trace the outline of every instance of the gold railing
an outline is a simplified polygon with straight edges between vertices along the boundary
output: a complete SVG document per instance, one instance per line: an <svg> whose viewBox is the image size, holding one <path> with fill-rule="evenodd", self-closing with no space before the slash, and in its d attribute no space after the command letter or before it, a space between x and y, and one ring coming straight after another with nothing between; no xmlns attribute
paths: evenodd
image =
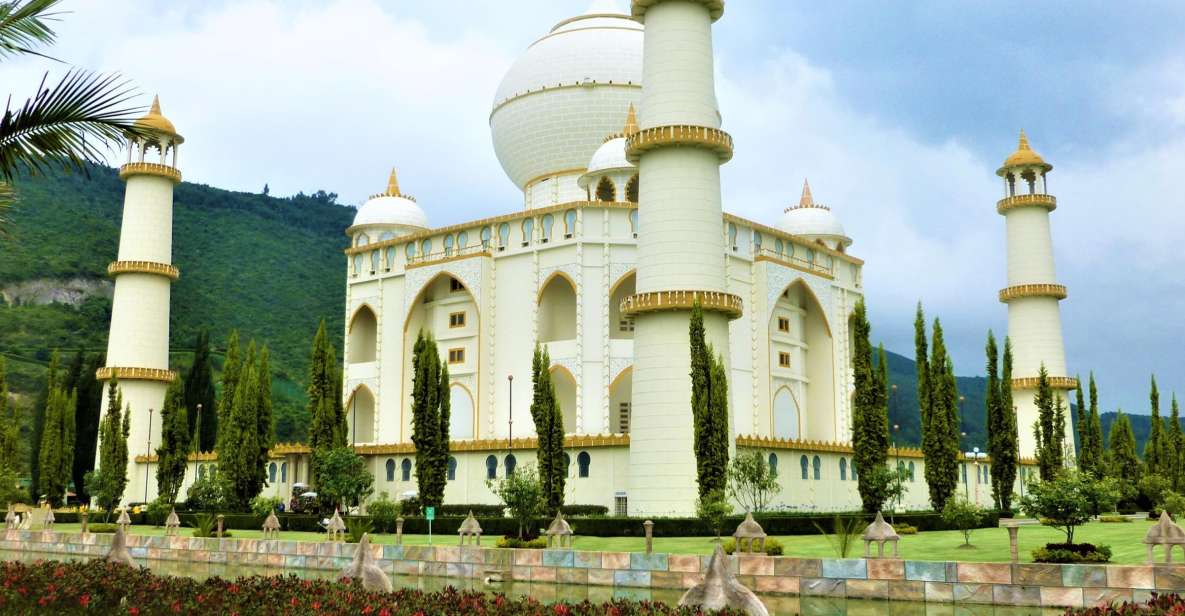
<svg viewBox="0 0 1185 616"><path fill-rule="evenodd" d="M180 273L178 268L170 264L156 262L142 261L117 261L111 263L107 269L108 276L114 276L125 273L139 273L161 275L169 278L174 281L179 279Z"/></svg>
<svg viewBox="0 0 1185 616"><path fill-rule="evenodd" d="M1061 390L1071 390L1078 388L1078 380L1072 377L1054 376L1049 376L1047 379L1052 389ZM1039 388L1039 377L1022 377L1012 379L1012 389L1030 390Z"/></svg>
<svg viewBox="0 0 1185 616"><path fill-rule="evenodd" d="M410 269L474 257L491 257L491 249L479 243L462 248L457 248L424 254L415 254L407 260L406 268Z"/></svg>
<svg viewBox="0 0 1185 616"><path fill-rule="evenodd" d="M1036 284L1027 284L1008 287L999 291L999 301L1003 303L1007 303L1013 299L1027 297L1049 297L1061 300L1066 298L1068 294L1067 289L1064 285L1043 283Z"/></svg>
<svg viewBox="0 0 1185 616"><path fill-rule="evenodd" d="M169 370L133 367L103 367L96 370L96 379L103 381L116 377L121 380L143 380L170 383L177 379L177 373Z"/></svg>
<svg viewBox="0 0 1185 616"><path fill-rule="evenodd" d="M833 261L831 266L826 266L812 260L791 256L764 247L759 250L755 261L768 261L780 264L791 268L809 273L821 275L830 278L834 278L834 257L828 256Z"/></svg>
<svg viewBox="0 0 1185 616"><path fill-rule="evenodd" d="M644 129L630 136L627 140L627 158L635 164L642 154L653 149L672 146L698 147L708 149L718 154L722 162L726 162L733 157L733 139L729 134L719 129L701 126L683 125L671 125Z"/></svg>
<svg viewBox="0 0 1185 616"><path fill-rule="evenodd" d="M692 290L673 290L634 294L621 301L620 310L623 315L635 315L643 313L673 310L689 310L698 302L703 310L723 313L730 319L739 318L743 313L743 301L739 296L723 292Z"/></svg>
<svg viewBox="0 0 1185 616"><path fill-rule="evenodd" d="M175 183L180 183L182 180L182 175L179 170L170 166L156 163L138 162L133 163L127 163L120 167L119 176L122 180L134 175L152 175L166 178L171 180Z"/></svg>
<svg viewBox="0 0 1185 616"><path fill-rule="evenodd" d="M1012 209L1027 207L1042 207L1050 211L1056 210L1057 205L1057 201L1055 196L1044 194L1028 194L1024 195L1019 195L1002 199L997 202L997 209L998 213L1003 214Z"/></svg>

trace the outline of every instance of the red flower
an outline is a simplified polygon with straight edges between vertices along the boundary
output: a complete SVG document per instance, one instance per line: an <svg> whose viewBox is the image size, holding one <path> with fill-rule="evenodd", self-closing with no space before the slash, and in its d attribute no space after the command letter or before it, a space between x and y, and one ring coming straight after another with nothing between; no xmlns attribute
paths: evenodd
<svg viewBox="0 0 1185 616"><path fill-rule="evenodd" d="M90 594L83 594L79 599L80 605L84 608L88 608L90 601Z"/></svg>
<svg viewBox="0 0 1185 616"><path fill-rule="evenodd" d="M378 616L392 616L391 612L388 608L384 607L380 611Z"/></svg>
<svg viewBox="0 0 1185 616"><path fill-rule="evenodd" d="M368 605L362 611L363 614L372 614L374 610L373 607Z"/></svg>
<svg viewBox="0 0 1185 616"><path fill-rule="evenodd" d="M133 606L129 608L128 612L130 616L138 616L140 612L138 608Z"/></svg>

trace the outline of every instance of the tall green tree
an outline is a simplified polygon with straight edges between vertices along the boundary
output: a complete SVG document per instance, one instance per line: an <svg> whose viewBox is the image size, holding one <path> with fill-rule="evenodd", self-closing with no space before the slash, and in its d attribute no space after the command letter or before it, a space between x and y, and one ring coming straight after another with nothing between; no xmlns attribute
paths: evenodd
<svg viewBox="0 0 1185 616"><path fill-rule="evenodd" d="M530 409L538 438L537 461L539 476L545 496L547 514L552 515L563 506L567 469L564 459L564 430L562 409L557 397L550 371L551 360L547 349L536 344L532 364L533 397Z"/></svg>
<svg viewBox="0 0 1185 616"><path fill-rule="evenodd" d="M75 428L75 411L77 403L77 395L73 390L67 391L63 386L59 385L50 390L45 411L45 421L39 455L40 479L40 488L46 499L53 506L59 506L64 503L72 480Z"/></svg>
<svg viewBox="0 0 1185 616"><path fill-rule="evenodd" d="M309 367L307 390L310 425L308 432L310 446L314 452L347 446L346 418L341 395L341 372L336 359L335 352L326 332L325 320L321 320L313 342ZM314 477L315 484L320 477Z"/></svg>
<svg viewBox="0 0 1185 616"><path fill-rule="evenodd" d="M260 446L259 422L261 391L259 368L256 364L256 348L253 340L249 345L234 391L234 398L228 414L221 419L218 473L226 482L230 489L229 500L236 509L245 510L253 497L259 494L265 482L265 470L263 465L258 464L258 450Z"/></svg>
<svg viewBox="0 0 1185 616"><path fill-rule="evenodd" d="M986 426L988 435L987 452L991 459L990 471L993 499L999 511L1011 511L1013 488L1017 470L1017 440L1015 420L1015 413L1011 406L1010 383L999 377L999 352L993 333L989 330L986 348L987 366ZM1006 340L1007 369L1010 381L1011 359L1011 349Z"/></svg>
<svg viewBox="0 0 1185 616"><path fill-rule="evenodd" d="M1183 482L1182 476L1185 471L1185 465L1182 450L1185 445L1185 436L1182 432L1178 402L1174 392L1171 399L1171 408L1169 432L1167 436L1169 457L1169 461L1171 465L1171 479L1174 491L1178 491Z"/></svg>
<svg viewBox="0 0 1185 616"><path fill-rule="evenodd" d="M929 364L927 334L925 319L921 302L917 304L915 320L915 360L917 393L920 415L921 443L924 456L930 457L934 448L932 439L927 438L930 434L929 423L931 400L929 384Z"/></svg>
<svg viewBox="0 0 1185 616"><path fill-rule="evenodd" d="M1140 458L1137 453L1136 441L1130 421L1124 413L1120 410L1112 423L1108 440L1108 461L1110 465L1109 475L1118 481L1121 486L1126 486L1130 489L1134 489L1143 475L1143 470Z"/></svg>
<svg viewBox="0 0 1185 616"><path fill-rule="evenodd" d="M178 378L169 385L160 414L161 428L161 443L156 449L157 460L156 475L159 498L168 503L176 502L179 491L184 479L190 448L190 430L188 420L189 411L185 406L184 384Z"/></svg>
<svg viewBox="0 0 1185 616"><path fill-rule="evenodd" d="M697 466L697 485L701 499L710 494L724 493L727 487L728 455L728 436L729 430L727 380L722 358L717 359L711 346L706 339L702 306L696 301L690 316L689 331L691 393L691 403L693 424L693 445Z"/></svg>
<svg viewBox="0 0 1185 616"><path fill-rule="evenodd" d="M1165 443L1163 439L1163 423L1160 416L1159 394L1155 376L1151 377L1150 403L1151 414L1149 435L1145 443L1144 454L1144 462L1146 471L1151 474L1166 476L1163 458L1166 452Z"/></svg>
<svg viewBox="0 0 1185 616"><path fill-rule="evenodd" d="M943 330L939 320L935 319L933 327L931 354L928 364L927 386L930 402L923 442L925 461L925 471L932 507L937 511L942 511L947 500L957 491L961 434L958 410L959 397L952 363L946 352Z"/></svg>
<svg viewBox="0 0 1185 616"><path fill-rule="evenodd" d="M29 464L30 472L30 494L35 502L43 491L41 483L41 450L43 439L50 394L57 387L59 376L59 353L55 350L51 354L47 370L45 387L40 390L34 406Z"/></svg>
<svg viewBox="0 0 1185 616"><path fill-rule="evenodd" d="M871 513L880 510L883 504L884 486L876 485L879 475L877 470L885 467L888 457L889 441L887 379L885 354L882 346L879 357L879 369L873 366L873 350L870 338L872 329L867 317L865 302L861 301L856 305L852 320L854 390L852 419L853 463L857 471L858 487L864 510Z"/></svg>
<svg viewBox="0 0 1185 616"><path fill-rule="evenodd" d="M1051 385L1046 368L1042 363L1039 373L1035 403L1038 413L1038 417L1033 427L1036 444L1036 456L1042 480L1049 480L1055 477L1065 465L1065 418L1064 403L1061 396L1055 393Z"/></svg>
<svg viewBox="0 0 1185 616"><path fill-rule="evenodd" d="M1075 407L1078 412L1078 421L1075 426L1074 430L1077 437L1077 458L1076 462L1079 470L1085 472L1083 457L1088 444L1086 440L1090 438L1089 429L1089 414L1087 409L1080 376L1076 377L1077 385L1075 389ZM1087 460L1086 464L1088 468L1090 463Z"/></svg>
<svg viewBox="0 0 1185 616"><path fill-rule="evenodd" d="M432 334L421 331L413 348L412 439L416 449L416 475L420 501L424 506L438 506L442 504L447 480L447 469L450 410L449 389L449 377L447 365L440 359L436 342Z"/></svg>
<svg viewBox="0 0 1185 616"><path fill-rule="evenodd" d="M275 442L275 418L273 413L272 386L272 376L270 366L270 352L266 345L261 348L258 365L259 383L256 422L256 439L255 458L256 466L260 469L261 477L267 478L263 471L270 461L269 453ZM267 484L265 479L259 488Z"/></svg>
<svg viewBox="0 0 1185 616"><path fill-rule="evenodd" d="M75 443L71 476L79 501L89 501L89 495L86 491L84 476L94 468L98 436L98 429L104 386L96 377L96 371L105 363L103 354L86 354L79 352L75 357L67 377L66 389L77 391L77 404L75 412Z"/></svg>
<svg viewBox="0 0 1185 616"><path fill-rule="evenodd" d="M1088 406L1085 413L1081 408L1079 412L1086 417L1079 460L1080 469L1098 479L1106 476L1105 447L1098 405L1097 386L1092 372L1089 377L1088 396Z"/></svg>
<svg viewBox="0 0 1185 616"><path fill-rule="evenodd" d="M6 470L15 474L20 468L20 427L21 423L17 405L9 400L9 389L7 384L6 365L5 358L0 354L0 470Z"/></svg>
<svg viewBox="0 0 1185 616"><path fill-rule="evenodd" d="M238 331L233 329L228 339L225 359L221 376L222 386L219 399L217 404L218 408L215 421L216 427L215 449L220 451L225 447L224 439L229 429L228 423L236 397L236 389L240 381L244 363L240 357L240 343Z"/></svg>
<svg viewBox="0 0 1185 616"><path fill-rule="evenodd" d="M218 411L208 330L202 330L196 337L193 363L186 375L184 385L184 407L189 410L188 427L196 451L212 451L216 444Z"/></svg>
<svg viewBox="0 0 1185 616"><path fill-rule="evenodd" d="M117 378L112 378L107 384L108 402L107 411L100 423L99 454L98 468L87 475L86 484L97 505L108 514L120 503L128 482L128 438L130 430L130 406L125 408Z"/></svg>

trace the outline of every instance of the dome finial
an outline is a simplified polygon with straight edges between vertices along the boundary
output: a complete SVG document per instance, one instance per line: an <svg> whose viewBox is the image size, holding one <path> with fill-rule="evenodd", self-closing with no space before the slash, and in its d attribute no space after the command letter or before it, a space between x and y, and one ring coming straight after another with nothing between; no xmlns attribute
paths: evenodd
<svg viewBox="0 0 1185 616"><path fill-rule="evenodd" d="M159 101L159 95L155 94L150 110L150 114L163 115L161 109Z"/></svg>
<svg viewBox="0 0 1185 616"><path fill-rule="evenodd" d="M804 184L799 204L799 207L813 207L815 205L809 184L809 180L804 179Z"/></svg>
<svg viewBox="0 0 1185 616"><path fill-rule="evenodd" d="M398 196L400 192L398 184L396 169L393 167L390 174L388 182L387 193L390 196Z"/></svg>
<svg viewBox="0 0 1185 616"><path fill-rule="evenodd" d="M628 109L627 119L623 131L624 136L627 138L639 132L639 127L637 121L635 105L631 103Z"/></svg>
<svg viewBox="0 0 1185 616"><path fill-rule="evenodd" d="M1018 151L1022 151L1031 150L1028 140L1027 136L1023 128L1020 131L1018 147Z"/></svg>

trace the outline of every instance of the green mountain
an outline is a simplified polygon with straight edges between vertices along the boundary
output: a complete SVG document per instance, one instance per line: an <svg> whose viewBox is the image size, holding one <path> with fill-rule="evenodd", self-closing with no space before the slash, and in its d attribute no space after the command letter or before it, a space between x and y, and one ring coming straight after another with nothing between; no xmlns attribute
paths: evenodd
<svg viewBox="0 0 1185 616"><path fill-rule="evenodd" d="M320 319L324 317L340 351L345 287L344 229L350 224L354 210L336 203L336 195L323 192L284 198L230 191L184 182L176 187L174 204L173 261L182 272L173 289L170 325L173 370L187 370L196 333L207 328L216 347L224 344L230 329L238 329L244 341L252 338L271 347L279 440L303 440L307 421L303 389L311 343ZM0 352L9 359L11 387L23 403L31 407L33 395L41 386L50 350L105 352L112 290L105 268L116 257L124 188L114 169L93 166L88 174L58 174L21 179L15 184L20 202L12 216L11 239L0 241Z"/></svg>

